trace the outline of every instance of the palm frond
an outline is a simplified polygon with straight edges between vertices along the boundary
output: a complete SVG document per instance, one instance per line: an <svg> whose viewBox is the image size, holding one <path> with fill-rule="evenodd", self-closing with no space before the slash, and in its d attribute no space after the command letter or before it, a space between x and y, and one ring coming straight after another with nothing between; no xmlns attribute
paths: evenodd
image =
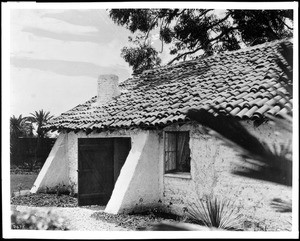
<svg viewBox="0 0 300 241"><path fill-rule="evenodd" d="M222 139L226 138L229 141L239 146L240 152L243 156L246 156L250 158L257 159L268 160L272 153L265 144L260 142L256 137L249 133L249 131L239 123L240 122L231 116L219 115L216 116L204 109L192 109L187 112L187 116L192 120L194 120L207 127L213 130L221 135ZM212 107L216 114L218 110Z"/></svg>
<svg viewBox="0 0 300 241"><path fill-rule="evenodd" d="M280 118L272 116L273 115L266 114L266 116L270 121L270 123L280 128L289 132L290 133L292 133L293 129L292 122L292 117L291 117L288 115L284 115L284 119Z"/></svg>
<svg viewBox="0 0 300 241"><path fill-rule="evenodd" d="M52 114L51 116L49 111L44 111L43 109L41 110L33 112L35 113L30 113L30 116L26 118L33 123L35 123L37 126L37 132L39 137L44 137L47 131L42 128L48 121L54 117Z"/></svg>
<svg viewBox="0 0 300 241"><path fill-rule="evenodd" d="M286 201L279 198L276 198L271 201L271 207L275 209L277 213L278 212L282 212L283 213L288 212L292 212L292 202L290 201Z"/></svg>
<svg viewBox="0 0 300 241"><path fill-rule="evenodd" d="M291 156L290 144L278 146L268 146L266 143L259 140L254 136L237 120L232 117L219 114L216 116L204 109L197 110L193 109L188 111L187 116L191 119L213 130L214 131L209 133L222 140L224 144L232 148L247 162L251 163L250 167L246 167L245 165L238 165L238 169L232 172L235 174L258 179L270 181L290 186L292 185L292 162L289 156ZM212 107L216 114L219 111ZM253 163L252 160L258 161Z"/></svg>

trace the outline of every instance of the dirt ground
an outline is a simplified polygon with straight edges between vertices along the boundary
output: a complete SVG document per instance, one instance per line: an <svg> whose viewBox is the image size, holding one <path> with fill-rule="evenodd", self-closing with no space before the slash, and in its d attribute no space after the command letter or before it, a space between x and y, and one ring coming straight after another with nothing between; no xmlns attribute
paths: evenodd
<svg viewBox="0 0 300 241"><path fill-rule="evenodd" d="M100 207L97 209L73 207L37 207L19 206L15 206L16 210L21 212L26 211L35 210L41 213L48 213L50 210L54 214L58 215L63 218L64 218L68 227L72 231L128 231L129 229L124 228L111 223L108 223L91 217L92 214L104 210Z"/></svg>
<svg viewBox="0 0 300 241"><path fill-rule="evenodd" d="M125 227L121 227L118 223L109 223L104 220L99 219L97 220L90 216L94 213L102 210L104 208L95 207L94 209L81 207L77 207L76 201L73 203L69 200L60 200L63 198L52 198L42 197L38 199L39 203L33 196L29 196L25 201L26 195L22 197L19 202L15 201L13 204L17 205L18 209L25 210L37 209L44 212L51 210L65 216L69 223L72 230L94 230L94 231L107 229L110 230L130 230ZM254 213L250 212L246 213L247 219L249 222L245 222L245 230L266 231L291 231L292 214L291 210L287 210L283 203L278 202L276 205L282 205L277 207L277 211L268 203L260 203L266 205L267 205L267 212L261 213L258 205L258 210ZM17 191L20 189L31 189L32 186L37 176L36 174L11 174L11 191ZM281 192L277 194L272 193L273 196L283 197L284 200L289 200L289 196L283 195L287 193L280 190ZM45 204L46 200L48 203L50 199L55 202ZM40 207L34 207L35 206L42 206ZM23 205L29 205L27 206L21 206ZM33 207L27 207L32 205Z"/></svg>

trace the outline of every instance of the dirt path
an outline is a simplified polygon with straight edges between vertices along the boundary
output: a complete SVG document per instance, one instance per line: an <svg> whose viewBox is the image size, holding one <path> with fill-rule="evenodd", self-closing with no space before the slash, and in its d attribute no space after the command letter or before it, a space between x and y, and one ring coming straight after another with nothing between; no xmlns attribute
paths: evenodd
<svg viewBox="0 0 300 241"><path fill-rule="evenodd" d="M46 213L51 210L55 214L59 215L61 217L65 218L66 221L70 230L75 231L126 231L130 230L119 226L109 223L104 222L91 217L91 215L95 212L103 211L103 209L94 209L78 207L36 207L20 206L16 206L16 210L20 211L37 210L38 212L42 212Z"/></svg>

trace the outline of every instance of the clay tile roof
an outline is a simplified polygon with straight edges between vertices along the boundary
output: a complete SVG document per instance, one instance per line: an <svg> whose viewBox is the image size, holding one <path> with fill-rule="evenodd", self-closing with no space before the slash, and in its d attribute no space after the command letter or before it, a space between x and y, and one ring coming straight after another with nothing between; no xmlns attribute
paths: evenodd
<svg viewBox="0 0 300 241"><path fill-rule="evenodd" d="M276 116L284 115L291 112L292 106L287 102L291 98L278 81L281 71L277 64L276 59L281 58L279 50L282 43L291 49L293 45L290 40L280 40L235 51L222 53L218 55L182 62L176 64L145 71L139 75L134 76L119 84L122 93L101 107L93 105L98 97L93 97L85 103L81 104L51 120L44 128L48 129L89 130L96 129L101 130L108 129L138 127L140 128L161 127L177 122L183 122L188 120L185 114L190 108L205 108L212 112L211 105L223 112L229 112L236 117L246 119L255 119L264 117L266 113ZM288 98L282 98L283 93Z"/></svg>

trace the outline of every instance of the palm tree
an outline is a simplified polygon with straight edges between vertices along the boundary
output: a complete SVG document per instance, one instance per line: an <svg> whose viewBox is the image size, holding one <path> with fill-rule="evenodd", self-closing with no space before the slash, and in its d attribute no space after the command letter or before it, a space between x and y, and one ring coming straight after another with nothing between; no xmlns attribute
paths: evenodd
<svg viewBox="0 0 300 241"><path fill-rule="evenodd" d="M28 127L28 126L26 123L26 118L21 115L20 115L17 117L13 115L14 116L10 117L10 149L11 163L18 164L19 164L19 161L21 161L20 151L18 143L18 138L27 135Z"/></svg>
<svg viewBox="0 0 300 241"><path fill-rule="evenodd" d="M38 110L40 111L35 111L34 113L30 113L31 116L25 118L33 124L36 124L37 128L37 134L38 138L44 138L46 135L46 131L42 129L42 126L46 124L52 117L53 119L53 115L52 114L51 116L49 111L47 112L43 110Z"/></svg>
<svg viewBox="0 0 300 241"><path fill-rule="evenodd" d="M11 138L17 138L23 135L24 133L24 128L25 118L20 115L17 117L13 115L14 116L10 117L10 132Z"/></svg>
<svg viewBox="0 0 300 241"><path fill-rule="evenodd" d="M37 129L36 131L37 133L37 142L35 154L35 160L30 163L30 169L32 170L35 164L38 160L38 153L40 149L42 146L42 139L44 139L45 138L47 133L46 131L42 129L42 126L46 124L52 117L53 119L53 115L52 114L51 116L49 111L40 110L38 111L33 112L35 113L30 113L31 116L26 117L26 119L29 123L30 121L32 125L35 124Z"/></svg>

